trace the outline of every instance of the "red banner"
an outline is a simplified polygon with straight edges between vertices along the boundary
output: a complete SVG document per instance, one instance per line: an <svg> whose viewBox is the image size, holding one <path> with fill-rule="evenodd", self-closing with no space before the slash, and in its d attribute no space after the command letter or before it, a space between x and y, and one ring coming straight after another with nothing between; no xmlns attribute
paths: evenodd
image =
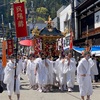
<svg viewBox="0 0 100 100"><path fill-rule="evenodd" d="M70 48L68 49L72 50L73 48L73 32L71 30L70 35Z"/></svg>
<svg viewBox="0 0 100 100"><path fill-rule="evenodd" d="M6 43L5 39L2 43L2 66L5 67L6 67L7 60L6 57Z"/></svg>
<svg viewBox="0 0 100 100"><path fill-rule="evenodd" d="M7 54L9 55L13 54L13 46L14 48L13 44L13 40L9 39L11 40L7 40Z"/></svg>
<svg viewBox="0 0 100 100"><path fill-rule="evenodd" d="M13 4L14 12L14 16L16 31L16 35L18 38L21 37L26 37L27 35L27 29L26 20L25 9L24 2L20 3L15 3Z"/></svg>

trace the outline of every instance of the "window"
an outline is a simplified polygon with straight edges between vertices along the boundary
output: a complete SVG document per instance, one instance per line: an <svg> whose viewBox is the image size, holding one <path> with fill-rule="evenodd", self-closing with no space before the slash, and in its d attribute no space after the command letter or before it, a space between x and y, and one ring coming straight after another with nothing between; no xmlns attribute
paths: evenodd
<svg viewBox="0 0 100 100"><path fill-rule="evenodd" d="M68 29L68 34L70 31L70 20L68 20L64 22L64 28L67 29Z"/></svg>
<svg viewBox="0 0 100 100"><path fill-rule="evenodd" d="M84 32L88 31L87 30L87 24L88 26L89 31L90 30L94 28L94 14L92 14L86 17L81 20L81 33Z"/></svg>

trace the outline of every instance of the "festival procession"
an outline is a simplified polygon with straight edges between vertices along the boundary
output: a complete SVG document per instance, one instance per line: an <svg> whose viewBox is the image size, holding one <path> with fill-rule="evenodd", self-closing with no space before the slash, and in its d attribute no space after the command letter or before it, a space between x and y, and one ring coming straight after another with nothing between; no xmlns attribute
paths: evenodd
<svg viewBox="0 0 100 100"><path fill-rule="evenodd" d="M0 12L1 16L0 21L1 25L0 26L0 100L67 100L65 99L74 100L100 100L100 94L99 96L100 90L100 0L41 0L37 0L38 4L35 0L5 0L5 2L2 0L0 2ZM10 14L9 18L4 14L2 14L4 9L4 11L9 11L10 8ZM57 9L52 9L54 4ZM5 21L6 16L10 21ZM56 4L60 4L58 9ZM55 12L55 16L51 14Z"/></svg>

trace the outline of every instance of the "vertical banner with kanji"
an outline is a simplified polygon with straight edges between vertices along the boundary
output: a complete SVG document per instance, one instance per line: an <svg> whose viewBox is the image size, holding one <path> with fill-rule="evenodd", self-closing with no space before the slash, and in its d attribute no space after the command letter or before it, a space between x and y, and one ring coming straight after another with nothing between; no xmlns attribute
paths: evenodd
<svg viewBox="0 0 100 100"><path fill-rule="evenodd" d="M7 62L6 55L6 41L3 41L2 44L2 66L5 67Z"/></svg>
<svg viewBox="0 0 100 100"><path fill-rule="evenodd" d="M13 40L12 39L8 39L10 40L7 40L7 53L10 57L11 54L13 54L13 46L14 48L13 44Z"/></svg>
<svg viewBox="0 0 100 100"><path fill-rule="evenodd" d="M14 12L14 16L16 31L16 35L18 38L21 37L26 37L27 35L27 28L26 21L25 8L24 2L20 3L15 3L13 4Z"/></svg>
<svg viewBox="0 0 100 100"><path fill-rule="evenodd" d="M73 32L71 30L70 35L70 48L68 49L72 50L73 48Z"/></svg>

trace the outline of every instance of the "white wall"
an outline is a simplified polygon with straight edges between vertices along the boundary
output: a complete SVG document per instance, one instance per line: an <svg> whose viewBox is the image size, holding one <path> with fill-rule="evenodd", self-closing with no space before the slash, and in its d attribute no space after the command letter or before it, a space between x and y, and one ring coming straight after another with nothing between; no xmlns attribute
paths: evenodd
<svg viewBox="0 0 100 100"><path fill-rule="evenodd" d="M60 14L60 31L63 32L64 32L66 27L65 27L64 23L66 20L66 22L70 20L71 19L71 15L72 11L71 8L71 4L67 6ZM68 45L66 43L66 38L63 38L63 49L65 49ZM66 35L66 37L70 35L70 33ZM70 26L69 25L69 27L70 27ZM59 46L59 43L58 44Z"/></svg>
<svg viewBox="0 0 100 100"><path fill-rule="evenodd" d="M67 6L60 14L60 31L64 32L65 27L64 24L65 21L70 20L71 16L71 12L72 12L71 8L71 4Z"/></svg>

